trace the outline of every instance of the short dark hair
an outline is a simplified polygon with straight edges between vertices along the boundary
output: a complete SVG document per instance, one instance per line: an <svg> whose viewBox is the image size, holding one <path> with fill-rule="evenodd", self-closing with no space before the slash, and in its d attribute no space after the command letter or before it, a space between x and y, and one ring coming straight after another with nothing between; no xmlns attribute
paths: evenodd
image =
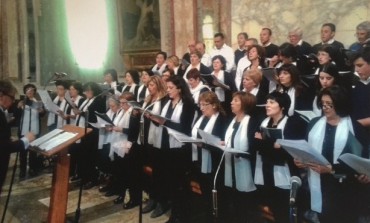
<svg viewBox="0 0 370 223"><path fill-rule="evenodd" d="M352 54L351 60L353 64L357 59L362 58L366 63L370 64L370 47L366 47L364 48L359 52L358 52L353 55Z"/></svg>
<svg viewBox="0 0 370 223"><path fill-rule="evenodd" d="M330 28L332 32L335 32L336 30L336 26L332 23L325 23L321 26L324 27L326 26Z"/></svg>
<svg viewBox="0 0 370 223"><path fill-rule="evenodd" d="M292 58L293 61L296 61L298 55L297 52L296 48L290 43L285 42L285 43L282 44L279 48L280 55L281 55L288 58Z"/></svg>
<svg viewBox="0 0 370 223"><path fill-rule="evenodd" d="M237 97L241 100L241 107L245 114L251 114L254 109L255 109L256 103L256 98L253 94L241 91L240 91L233 93L232 98Z"/></svg>
<svg viewBox="0 0 370 223"><path fill-rule="evenodd" d="M55 85L56 86L62 86L65 88L63 89L68 89L70 85L70 82L66 80L56 80Z"/></svg>
<svg viewBox="0 0 370 223"><path fill-rule="evenodd" d="M83 86L81 82L75 81L76 82L72 82L70 86L71 87L75 88L78 92L79 95L82 95L83 93Z"/></svg>
<svg viewBox="0 0 370 223"><path fill-rule="evenodd" d="M192 78L196 80L196 79L200 79L201 75L199 70L195 68L193 68L187 73L186 77L188 80Z"/></svg>
<svg viewBox="0 0 370 223"><path fill-rule="evenodd" d="M332 99L333 103L333 109L335 109L335 111L340 117L344 117L349 115L351 111L350 101L349 96L347 90L337 85L334 85L334 86L326 88L321 91L319 95L318 100L321 105L321 100L324 95L328 96Z"/></svg>
<svg viewBox="0 0 370 223"><path fill-rule="evenodd" d="M269 28L265 27L261 29L263 30L267 30L270 36L272 35L272 30Z"/></svg>
<svg viewBox="0 0 370 223"><path fill-rule="evenodd" d="M17 90L13 84L8 80L0 80L0 94L3 95L3 94L8 95L15 95L17 92Z"/></svg>
<svg viewBox="0 0 370 223"><path fill-rule="evenodd" d="M268 99L276 101L278 103L280 108L282 108L282 111L284 115L286 115L288 114L291 103L291 101L290 97L287 93L276 91L274 91L272 92L266 96L266 100L268 100Z"/></svg>
<svg viewBox="0 0 370 223"><path fill-rule="evenodd" d="M212 62L213 62L217 59L219 59L222 65L223 65L222 70L225 70L226 68L226 63L227 63L225 58L221 55L217 55L212 58Z"/></svg>
<svg viewBox="0 0 370 223"><path fill-rule="evenodd" d="M245 32L241 32L237 35L240 36L238 35L243 35L246 40L249 38L248 34Z"/></svg>
<svg viewBox="0 0 370 223"><path fill-rule="evenodd" d="M104 76L108 74L111 74L113 81L114 81L118 82L118 78L117 71L114 69L106 69L104 72Z"/></svg>
<svg viewBox="0 0 370 223"><path fill-rule="evenodd" d="M84 91L91 90L93 92L93 96L97 96L102 93L102 91L100 87L97 83L93 82L88 82L86 83L85 83L83 87Z"/></svg>
<svg viewBox="0 0 370 223"><path fill-rule="evenodd" d="M125 72L128 73L131 75L131 76L135 84L139 84L140 80L140 76L138 71L136 70L129 70Z"/></svg>
<svg viewBox="0 0 370 223"><path fill-rule="evenodd" d="M163 56L166 61L167 57L167 53L163 51L158 51L160 52L157 52L156 56L161 55Z"/></svg>
<svg viewBox="0 0 370 223"><path fill-rule="evenodd" d="M226 38L225 37L223 33L219 32L214 34L214 38L219 37L222 39Z"/></svg>
<svg viewBox="0 0 370 223"><path fill-rule="evenodd" d="M27 90L28 89L32 88L34 91L35 94L37 90L37 89L35 85L30 83L25 85L24 85L23 89L23 93L26 94Z"/></svg>
<svg viewBox="0 0 370 223"><path fill-rule="evenodd" d="M174 76L175 75L174 70L169 68L165 68L162 73L163 76L163 73L169 72L170 76Z"/></svg>

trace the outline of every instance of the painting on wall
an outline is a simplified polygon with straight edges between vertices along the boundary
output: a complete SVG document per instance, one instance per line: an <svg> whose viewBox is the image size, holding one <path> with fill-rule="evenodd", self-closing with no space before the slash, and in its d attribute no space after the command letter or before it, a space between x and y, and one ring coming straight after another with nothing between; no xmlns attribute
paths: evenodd
<svg viewBox="0 0 370 223"><path fill-rule="evenodd" d="M146 51L157 51L161 48L160 45L160 25L159 4L159 0L117 0L118 12L118 20L120 39L120 47L121 53L133 52Z"/></svg>

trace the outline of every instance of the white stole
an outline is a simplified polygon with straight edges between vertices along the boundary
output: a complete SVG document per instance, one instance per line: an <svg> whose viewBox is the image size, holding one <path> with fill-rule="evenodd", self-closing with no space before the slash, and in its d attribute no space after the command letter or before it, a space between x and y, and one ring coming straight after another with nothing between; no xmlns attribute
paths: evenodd
<svg viewBox="0 0 370 223"><path fill-rule="evenodd" d="M127 138L128 138L127 134L125 134L122 132L112 132L111 142L110 157L113 157L114 152L115 153L119 156L123 158L125 155L129 150L131 148L132 142L128 143ZM133 107L130 107L127 111L121 112L124 115L120 115L118 119L116 118L115 122L114 123L116 126L124 129L128 129L129 127L131 114L133 110ZM130 147L127 146L130 145Z"/></svg>
<svg viewBox="0 0 370 223"><path fill-rule="evenodd" d="M284 189L290 189L290 178L291 176L288 164L286 162L284 166L274 165L273 169L274 177L274 185L279 188ZM255 175L254 180L256 184L260 185L264 185L263 168L263 164L262 157L257 151L256 160ZM284 140L284 129L287 122L288 118L286 115L279 123L277 127L277 129L281 129L282 131L282 137ZM261 127L267 127L268 123L271 118L269 117L268 117L261 123ZM271 148L269 149L273 149L275 148Z"/></svg>
<svg viewBox="0 0 370 223"><path fill-rule="evenodd" d="M220 102L224 102L225 100L225 90L220 87L216 87L215 89L215 93L220 101ZM217 76L212 73L212 75L213 75L222 83L224 83L224 71L222 70L220 70ZM239 90L239 86L237 86L238 88Z"/></svg>
<svg viewBox="0 0 370 223"><path fill-rule="evenodd" d="M26 134L27 132L31 132L35 134L36 135L38 135L40 130L40 124L39 113L37 109L36 108L32 108L32 106L26 105L24 107L22 119L21 124L22 122L21 130L21 134L22 136ZM37 102L37 101L34 97L33 99L29 99L33 102Z"/></svg>
<svg viewBox="0 0 370 223"><path fill-rule="evenodd" d="M180 100L175 107L175 108L171 117L171 121L176 123L180 123L180 119L183 109L183 104L182 100ZM161 148L162 141L163 127L161 126L159 126L156 139L153 144L154 147L157 148ZM178 148L182 147L183 144L176 140L173 136L169 135L169 144L170 148ZM172 106L172 100L169 100L166 104L162 110L161 114L164 118L169 108L169 106Z"/></svg>
<svg viewBox="0 0 370 223"><path fill-rule="evenodd" d="M337 126L335 134L333 157L334 164L338 163L337 159L342 152L347 142L349 133L355 134L354 132L351 119L349 117L343 117L340 121ZM321 183L320 174L310 169L309 168L308 175L308 180L310 188L311 200L311 210L321 213L322 209L322 200ZM317 152L322 153L322 148L325 135L327 120L325 116L322 116L312 128L309 133L308 138L308 142Z"/></svg>
<svg viewBox="0 0 370 223"><path fill-rule="evenodd" d="M77 98L73 100L73 97L72 100L76 107L78 107L79 102L82 98L83 100L83 97L79 95L76 97ZM75 125L76 123L76 116L74 119L70 119L70 124ZM72 107L70 114L71 115L75 115L74 110L73 112L73 108Z"/></svg>
<svg viewBox="0 0 370 223"><path fill-rule="evenodd" d="M322 115L322 112L321 107L320 109L317 105L317 97L316 95L313 101L313 111L315 115L320 116Z"/></svg>
<svg viewBox="0 0 370 223"><path fill-rule="evenodd" d="M201 81L195 88L189 88L191 93L194 100L194 103L197 104L199 103L199 96L202 89L205 88L209 89L208 86L204 85Z"/></svg>
<svg viewBox="0 0 370 223"><path fill-rule="evenodd" d="M204 173L211 173L212 169L212 160L210 151L202 148L202 153L201 172ZM208 122L204 128L204 131L208 133L212 134L213 129L216 121L219 115L218 111L217 113L213 114ZM192 130L192 138L197 139L197 135L199 127L202 122L205 116L201 116L198 120L194 126ZM192 144L192 160L197 162L198 158L198 153L197 146L196 144Z"/></svg>
<svg viewBox="0 0 370 223"><path fill-rule="evenodd" d="M54 124L55 120L55 116L56 114L49 112L48 116L47 125L48 126L50 126ZM56 128L61 128L64 124L64 120L61 116L57 115L57 123ZM67 106L66 100L63 97L63 100L59 106L60 110L64 112L64 114ZM57 97L53 100L53 103L57 104L59 100L59 96L55 96Z"/></svg>
<svg viewBox="0 0 370 223"><path fill-rule="evenodd" d="M244 192L248 192L256 190L255 184L254 184L252 176L252 170L250 160L245 158L239 157L234 156L234 154L229 153L225 152L225 186L232 187L232 155L234 158L234 162L236 182L236 190ZM236 131L234 142L234 147L233 149L247 152L249 149L249 144L247 134L250 117L249 115L245 115L238 129L234 130L233 126L236 121L235 117L228 127L225 136L225 142L227 148L231 148L231 140L233 131Z"/></svg>
<svg viewBox="0 0 370 223"><path fill-rule="evenodd" d="M287 93L289 96L291 100L291 104L288 111L288 115L291 116L294 114L295 105L296 95L295 96L296 91L294 87L290 87L288 91L287 92Z"/></svg>
<svg viewBox="0 0 370 223"><path fill-rule="evenodd" d="M137 83L134 83L131 85L130 86L129 92L133 94L135 94L135 89L137 85L135 84ZM125 85L122 89L121 93L125 92L125 90L128 86L129 85Z"/></svg>
<svg viewBox="0 0 370 223"><path fill-rule="evenodd" d="M148 144L153 145L157 139L157 137L158 131L160 127L155 125L151 120L150 122L148 134ZM151 112L152 113L157 115L160 114L161 110L161 101L159 100L157 100L151 104L147 106L147 108L152 107ZM145 102L142 108L145 108L147 104L147 102ZM140 135L138 138L138 141L140 141ZM142 144L145 142L141 142Z"/></svg>

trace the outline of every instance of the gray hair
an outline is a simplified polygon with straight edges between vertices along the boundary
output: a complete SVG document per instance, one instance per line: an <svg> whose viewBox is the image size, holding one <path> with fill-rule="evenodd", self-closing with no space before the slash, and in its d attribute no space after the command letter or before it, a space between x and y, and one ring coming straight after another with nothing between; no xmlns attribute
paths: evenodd
<svg viewBox="0 0 370 223"><path fill-rule="evenodd" d="M294 28L289 31L289 34L294 34L302 38L303 34L303 30L299 27L296 27Z"/></svg>
<svg viewBox="0 0 370 223"><path fill-rule="evenodd" d="M364 21L357 25L356 29L358 30L362 30L366 31L367 35L367 39L368 38L370 37L370 21Z"/></svg>

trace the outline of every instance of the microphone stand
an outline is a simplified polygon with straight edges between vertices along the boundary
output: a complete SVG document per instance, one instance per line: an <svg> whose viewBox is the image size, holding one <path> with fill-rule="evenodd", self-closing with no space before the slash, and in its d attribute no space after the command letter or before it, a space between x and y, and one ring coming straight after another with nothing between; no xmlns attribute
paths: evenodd
<svg viewBox="0 0 370 223"><path fill-rule="evenodd" d="M290 213L289 220L290 218L290 223L296 223L298 222L297 217L297 208L295 204L295 202L291 202L290 205Z"/></svg>
<svg viewBox="0 0 370 223"><path fill-rule="evenodd" d="M82 193L83 189L83 180L81 179L79 190L79 194L78 198L77 209L76 207L74 222L77 223L79 222L81 210L80 206L81 206ZM85 117L85 123L84 136L85 138L87 133L88 123L89 111L87 109L84 115Z"/></svg>
<svg viewBox="0 0 370 223"><path fill-rule="evenodd" d="M218 192L216 187L216 183L219 171L220 171L221 165L224 159L226 152L227 151L224 151L221 158L215 173L213 185L212 194L213 210L214 222L216 223L218 218ZM226 143L225 144L225 148L227 147L229 140L230 142L231 135L230 137Z"/></svg>
<svg viewBox="0 0 370 223"><path fill-rule="evenodd" d="M156 101L155 101L144 109L140 117L140 140L141 146L144 146L144 115L147 110L148 109L153 106ZM142 193L143 195L143 188L142 184L144 176L144 173L141 174L140 190L140 196L139 213L139 223L142 223L142 209L143 201L142 203L143 198ZM142 170L143 172L143 167Z"/></svg>

